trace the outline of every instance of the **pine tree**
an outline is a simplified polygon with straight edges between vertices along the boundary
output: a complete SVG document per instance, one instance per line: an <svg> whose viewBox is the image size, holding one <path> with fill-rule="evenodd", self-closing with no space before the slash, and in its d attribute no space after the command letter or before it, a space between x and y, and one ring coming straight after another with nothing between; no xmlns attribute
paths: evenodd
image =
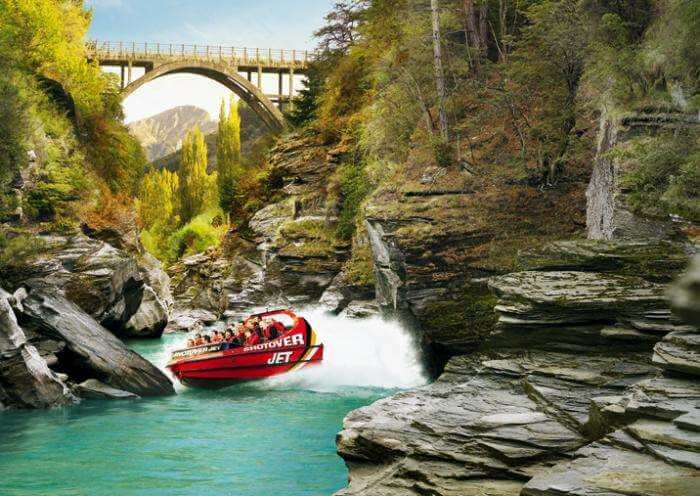
<svg viewBox="0 0 700 496"><path fill-rule="evenodd" d="M191 219L211 206L210 204L212 179L207 173L207 150L205 140L198 126L188 133L183 142L181 154L180 182L179 186L180 216L183 223L187 223Z"/></svg>
<svg viewBox="0 0 700 496"><path fill-rule="evenodd" d="M217 151L218 187L221 209L229 213L235 210L237 197L239 193L238 188L240 179L243 173L241 165L241 148L240 133L241 123L238 108L238 102L231 99L228 115L226 112L225 103L222 99L220 110L218 128Z"/></svg>

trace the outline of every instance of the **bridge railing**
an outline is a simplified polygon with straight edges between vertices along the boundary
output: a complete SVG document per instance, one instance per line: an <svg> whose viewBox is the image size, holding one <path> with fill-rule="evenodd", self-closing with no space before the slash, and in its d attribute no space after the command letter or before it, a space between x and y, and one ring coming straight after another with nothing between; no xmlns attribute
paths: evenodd
<svg viewBox="0 0 700 496"><path fill-rule="evenodd" d="M94 40L86 44L88 55L96 59L125 60L153 59L172 58L232 61L242 65L285 66L283 67L295 66L304 67L318 56L315 51L301 50L250 48L244 48L216 45L178 44L98 41Z"/></svg>

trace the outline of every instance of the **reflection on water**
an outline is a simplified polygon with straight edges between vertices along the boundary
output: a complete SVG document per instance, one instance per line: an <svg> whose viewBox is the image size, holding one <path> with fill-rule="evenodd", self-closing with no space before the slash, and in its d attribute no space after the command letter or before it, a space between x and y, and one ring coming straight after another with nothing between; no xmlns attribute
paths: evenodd
<svg viewBox="0 0 700 496"><path fill-rule="evenodd" d="M326 364L307 373L215 391L178 388L178 396L125 402L87 401L76 407L61 410L0 413L0 494L5 495L237 495L246 496L331 494L346 484L346 469L335 452L334 439L347 412L400 388L419 384L424 380L408 339L395 325L375 320L351 323L313 313L309 318L326 345ZM163 340L132 343L137 351L161 366L167 361L168 351L179 346L184 336L166 336Z"/></svg>

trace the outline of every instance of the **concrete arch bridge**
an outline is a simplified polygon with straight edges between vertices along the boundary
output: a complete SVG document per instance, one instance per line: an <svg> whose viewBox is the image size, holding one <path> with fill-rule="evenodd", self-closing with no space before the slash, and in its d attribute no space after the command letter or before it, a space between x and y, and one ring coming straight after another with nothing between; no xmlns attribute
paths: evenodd
<svg viewBox="0 0 700 496"><path fill-rule="evenodd" d="M280 130L286 124L278 106L294 97L299 78L294 75L305 74L309 64L316 57L316 53L311 51L228 47L203 45L92 41L87 44L88 57L102 66L120 67L120 77L123 99L150 81L169 74L188 73L201 75L221 83L245 101L271 130ZM264 74L274 74L277 79L277 94L267 94L263 92L263 78ZM136 79L132 78L134 67L144 68L144 74ZM284 91L284 79L288 79L286 95Z"/></svg>

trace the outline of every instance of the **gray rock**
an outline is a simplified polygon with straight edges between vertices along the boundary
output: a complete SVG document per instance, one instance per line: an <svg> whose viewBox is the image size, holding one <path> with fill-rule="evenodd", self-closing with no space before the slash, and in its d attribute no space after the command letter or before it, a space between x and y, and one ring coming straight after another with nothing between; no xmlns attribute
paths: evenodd
<svg viewBox="0 0 700 496"><path fill-rule="evenodd" d="M165 330L166 333L187 332L198 326L208 325L212 324L218 320L217 316L213 313L204 309L181 309L175 311Z"/></svg>
<svg viewBox="0 0 700 496"><path fill-rule="evenodd" d="M543 470L526 483L520 495L524 496L654 496L689 495L697 493L697 470L668 463L653 456L604 443L595 443L578 451L573 461L563 461L551 468Z"/></svg>
<svg viewBox="0 0 700 496"><path fill-rule="evenodd" d="M79 397L89 399L137 399L140 397L133 393L111 387L103 383L96 379L89 379L77 385L73 389L74 393L78 395Z"/></svg>
<svg viewBox="0 0 700 496"><path fill-rule="evenodd" d="M414 391L402 392L350 413L337 440L338 451L350 468L350 486L337 494L348 495L405 495L419 487L421 494L517 495L524 481L558 461L566 460L579 448L588 443L586 423L591 399L600 395L620 397L631 383L642 380L656 371L638 353L573 355L540 351L524 354L504 353L499 357L488 355L451 358L444 373L435 383Z"/></svg>
<svg viewBox="0 0 700 496"><path fill-rule="evenodd" d="M123 335L129 337L156 338L161 336L169 320L169 313L166 303L161 300L150 286L144 286L143 294L140 305L136 311L125 325Z"/></svg>
<svg viewBox="0 0 700 496"><path fill-rule="evenodd" d="M54 287L30 286L28 295L23 302L23 310L20 314L21 320L31 326L38 333L51 339L65 342L68 353L66 359L71 361L70 367L83 370L82 374L89 373L112 387L125 390L143 396L174 394L172 383L161 371L139 355L126 347L120 340L106 330L96 321L67 299Z"/></svg>
<svg viewBox="0 0 700 496"><path fill-rule="evenodd" d="M63 379L53 372L39 353L36 347L28 342L25 333L20 327L6 296L0 295L0 403L6 408L12 407L21 408L45 408L71 404L77 401L68 389Z"/></svg>
<svg viewBox="0 0 700 496"><path fill-rule="evenodd" d="M341 317L352 319L359 319L371 317L379 314L380 312L377 302L372 300L373 301L351 301L340 314Z"/></svg>
<svg viewBox="0 0 700 496"><path fill-rule="evenodd" d="M139 309L144 296L145 278L151 278L158 288L164 281L157 281L157 267L152 264L148 267L142 265L138 256L118 249L102 241L89 238L80 232L69 236L41 235L37 241L46 245L46 254L38 257L8 276L8 282L14 290L30 280L39 284L55 286L63 291L68 299L74 302L112 332L120 336L139 335L143 330L148 335L148 329L135 329L132 325L129 331L125 331L125 326Z"/></svg>
<svg viewBox="0 0 700 496"><path fill-rule="evenodd" d="M696 376L700 375L700 333L684 331L678 331L667 334L661 342L657 343L654 349L653 361L662 366L669 371L695 375Z"/></svg>

